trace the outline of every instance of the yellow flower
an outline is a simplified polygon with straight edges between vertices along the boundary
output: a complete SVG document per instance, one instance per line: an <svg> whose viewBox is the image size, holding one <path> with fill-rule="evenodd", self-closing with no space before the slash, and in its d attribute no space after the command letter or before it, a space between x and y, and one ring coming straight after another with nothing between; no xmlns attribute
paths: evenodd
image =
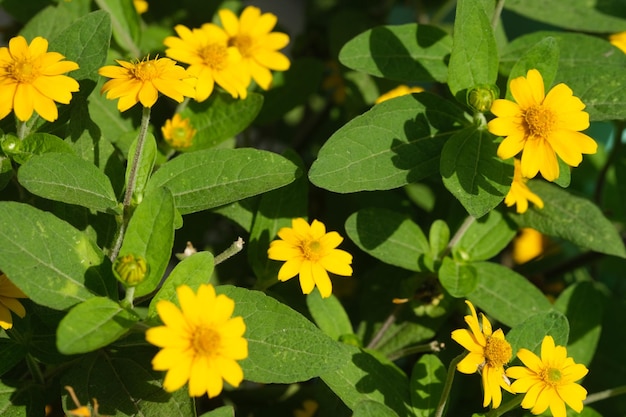
<svg viewBox="0 0 626 417"><path fill-rule="evenodd" d="M260 9L253 6L248 6L243 10L239 20L233 12L227 9L221 9L218 13L224 29L228 35L228 45L237 47L249 74L262 89L266 90L270 88L272 81L272 75L270 70L284 71L290 68L290 61L286 56L278 51L286 46L289 42L289 36L283 33L271 32L277 22L277 18L274 14L268 13L261 14Z"/></svg>
<svg viewBox="0 0 626 417"><path fill-rule="evenodd" d="M580 99L574 96L572 90L566 85L561 83L552 88L546 95L542 76L536 69L530 69L526 76L513 79L510 84L510 91L516 102L500 99L494 101L490 111L498 117L488 123L488 128L491 133L505 137L496 152L501 159L508 159L522 152L521 161L522 176L532 179L539 171L547 181L552 181L559 177L559 168L556 154L569 166L578 166L582 160L582 154L594 154L597 150L597 144L591 137L579 132L589 127L589 114L583 111L585 106Z"/></svg>
<svg viewBox="0 0 626 417"><path fill-rule="evenodd" d="M278 232L279 239L272 241L268 250L269 259L281 261L286 261L279 271L278 278L281 282L288 280L299 274L300 285L304 294L310 294L316 285L322 297L329 297L332 292L332 286L328 272L344 276L352 276L352 255L345 251L336 248L344 239L336 232L326 233L326 227L322 222L314 220L310 226L303 218L292 219L292 228L282 227Z"/></svg>
<svg viewBox="0 0 626 417"><path fill-rule="evenodd" d="M522 264L534 259L543 254L545 246L545 238L541 233L534 229L530 228L522 228L518 236L513 241L512 257L514 262L517 264Z"/></svg>
<svg viewBox="0 0 626 417"><path fill-rule="evenodd" d="M26 312L24 306L17 300L20 298L27 298L27 296L8 279L6 275L2 273L0 276L0 327L6 330L12 328L13 323L11 311L21 318L25 316Z"/></svg>
<svg viewBox="0 0 626 417"><path fill-rule="evenodd" d="M247 98L247 89L250 78L245 67L242 62L241 55L236 47L228 44L228 34L215 24L207 23L198 28L192 30L182 25L176 25L175 30L179 37L169 36L163 42L169 48L165 51L167 56L189 65L188 72L198 79L195 98L198 101L204 101L210 96L216 83L223 88L235 98L239 97L243 99Z"/></svg>
<svg viewBox="0 0 626 417"><path fill-rule="evenodd" d="M27 121L35 110L43 119L52 122L58 118L58 111L55 102L67 104L71 101L72 93L79 91L79 85L77 81L63 74L80 68L77 63L64 60L64 56L56 52L47 52L48 46L48 41L41 37L35 37L29 45L23 36L16 36L9 41L9 47L0 47L0 119L4 118L13 110L20 121Z"/></svg>
<svg viewBox="0 0 626 417"><path fill-rule="evenodd" d="M377 104L394 98L413 93L419 93L425 90L421 87L416 86L410 87L407 85L399 85L393 89L379 96L375 102Z"/></svg>
<svg viewBox="0 0 626 417"><path fill-rule="evenodd" d="M491 323L481 312L482 320L482 330L475 309L471 301L465 301L472 313L464 318L470 329L457 329L452 332L452 338L469 352L457 366L457 370L462 373L471 374L477 372L481 372L484 391L483 407L487 407L491 402L494 409L500 406L502 398L501 388L511 392L508 380L505 375L504 365L508 363L512 356L512 347L506 340L503 331L499 328L493 333Z"/></svg>
<svg viewBox="0 0 626 417"><path fill-rule="evenodd" d="M309 399L303 401L302 408L293 411L293 417L314 417L316 413L319 408L319 404L316 401Z"/></svg>
<svg viewBox="0 0 626 417"><path fill-rule="evenodd" d="M543 208L544 204L540 197L533 193L526 184L527 179L523 177L520 160L516 158L514 160L514 177L509 191L504 200L506 206L510 207L516 204L517 205L516 209L517 213L525 213L528 208L528 200L535 204L539 208Z"/></svg>
<svg viewBox="0 0 626 417"><path fill-rule="evenodd" d="M162 134L167 143L174 149L182 149L190 147L192 144L192 140L196 132L193 128L188 118L184 119L181 118L180 114L176 114L170 119L168 119L162 127Z"/></svg>
<svg viewBox="0 0 626 417"><path fill-rule="evenodd" d="M189 79L189 74L173 60L166 58L156 58L152 59L148 57L141 61L131 62L115 60L121 66L105 66L99 69L99 74L112 79L103 84L101 93L107 92L106 98L113 100L119 98L117 109L122 112L127 110L139 102L145 107L152 107L157 101L159 92L171 98L180 103L187 97L194 97L194 89Z"/></svg>
<svg viewBox="0 0 626 417"><path fill-rule="evenodd" d="M243 337L246 327L242 317L231 317L235 306L234 301L225 295L217 295L213 286L208 283L199 287L196 295L190 287L183 285L177 288L177 294L181 309L168 300L160 300L157 304L157 312L165 325L148 329L146 333L147 341L162 348L152 360L153 369L167 371L162 387L169 392L175 391L188 382L189 396L201 396L206 392L210 398L220 395L223 387L223 380L237 388L243 379L243 371L236 361L244 359L248 356L248 341Z"/></svg>
<svg viewBox="0 0 626 417"><path fill-rule="evenodd" d="M610 43L621 50L625 53L626 53L626 31L625 31L623 32L622 32L610 35L609 38Z"/></svg>
<svg viewBox="0 0 626 417"><path fill-rule="evenodd" d="M541 347L541 358L525 348L520 349L517 356L525 366L515 366L507 369L507 376L517 379L511 386L514 393L526 393L521 404L523 408L530 409L533 414L541 414L549 407L553 417L566 417L566 403L579 414L583 408L583 401L587 395L587 391L576 382L587 374L588 370L584 365L575 363L571 357L567 357L567 349L562 346L556 346L552 336L544 336Z"/></svg>
<svg viewBox="0 0 626 417"><path fill-rule="evenodd" d="M138 14L142 14L146 12L147 12L149 6L147 1L145 0L133 0L133 3L136 10Z"/></svg>

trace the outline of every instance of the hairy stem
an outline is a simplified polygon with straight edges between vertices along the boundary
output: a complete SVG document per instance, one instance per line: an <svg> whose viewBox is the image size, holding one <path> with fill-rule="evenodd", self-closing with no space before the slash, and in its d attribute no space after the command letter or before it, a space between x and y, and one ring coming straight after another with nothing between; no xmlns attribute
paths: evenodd
<svg viewBox="0 0 626 417"><path fill-rule="evenodd" d="M497 27L502 11L504 6L505 0L498 0L498 1L494 10L494 13L492 18L491 25L494 31Z"/></svg>
<svg viewBox="0 0 626 417"><path fill-rule="evenodd" d="M586 405L602 400L617 396L626 394L626 385L625 385L614 388L608 389L607 390L591 394L582 402Z"/></svg>
<svg viewBox="0 0 626 417"><path fill-rule="evenodd" d="M366 347L370 349L375 349L378 345L386 332L391 326L395 321L399 312L404 305L405 304L398 304L393 310L382 325L381 327L370 341Z"/></svg>
<svg viewBox="0 0 626 417"><path fill-rule="evenodd" d="M214 264L217 265L240 252L243 248L244 242L240 236L231 246L221 253L214 258Z"/></svg>
<svg viewBox="0 0 626 417"><path fill-rule="evenodd" d="M444 415L444 411L450 392L454 378L455 373L457 364L465 357L466 353L456 356L450 363L448 370L447 377L445 382L440 400L435 413L433 417L441 417Z"/></svg>

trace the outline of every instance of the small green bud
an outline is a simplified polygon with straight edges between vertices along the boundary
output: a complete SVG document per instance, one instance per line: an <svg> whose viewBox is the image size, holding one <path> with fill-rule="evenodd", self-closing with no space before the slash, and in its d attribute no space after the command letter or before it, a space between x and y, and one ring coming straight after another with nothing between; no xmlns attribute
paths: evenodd
<svg viewBox="0 0 626 417"><path fill-rule="evenodd" d="M10 156L16 155L21 153L21 146L22 142L19 138L15 136L10 134L6 134L0 139L1 143L1 148L5 155Z"/></svg>
<svg viewBox="0 0 626 417"><path fill-rule="evenodd" d="M126 286L135 286L141 283L147 275L148 270L148 266L144 258L139 256L135 257L132 253L124 256L119 256L116 260L113 267L113 271L116 278Z"/></svg>
<svg viewBox="0 0 626 417"><path fill-rule="evenodd" d="M499 96L499 89L496 85L482 84L469 90L467 94L467 103L474 109L479 112L483 113L489 111L494 100L496 100Z"/></svg>

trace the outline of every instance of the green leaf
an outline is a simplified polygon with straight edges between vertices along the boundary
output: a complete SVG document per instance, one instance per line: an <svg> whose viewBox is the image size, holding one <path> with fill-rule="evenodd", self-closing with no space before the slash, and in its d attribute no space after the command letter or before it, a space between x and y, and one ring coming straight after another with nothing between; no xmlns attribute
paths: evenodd
<svg viewBox="0 0 626 417"><path fill-rule="evenodd" d="M88 14L90 10L89 4L85 2L77 1L68 2L64 1L53 5L48 6L42 9L34 16L25 23L24 27L20 30L19 34L25 37L29 41L33 39L37 36L41 36L48 40L52 39L82 16ZM34 1L29 1L29 3L37 3Z"/></svg>
<svg viewBox="0 0 626 417"><path fill-rule="evenodd" d="M314 321L323 332L335 340L339 340L343 336L348 335L353 333L352 325L348 316L340 301L332 294L326 298L322 298L318 290L316 290L306 296L306 302L310 313Z"/></svg>
<svg viewBox="0 0 626 417"><path fill-rule="evenodd" d="M579 31L605 33L626 31L626 19L619 16L625 16L624 4L620 0L594 1L590 2L585 0L569 0L565 2L561 0L508 0L505 4L505 8L532 19L567 29Z"/></svg>
<svg viewBox="0 0 626 417"><path fill-rule="evenodd" d="M354 409L353 417L396 417L399 415L384 404L380 402L369 400L365 400L358 403Z"/></svg>
<svg viewBox="0 0 626 417"><path fill-rule="evenodd" d="M438 219L431 224L429 232L429 242L430 252L433 258L439 258L442 253L446 250L450 240L450 231L449 227L445 221Z"/></svg>
<svg viewBox="0 0 626 417"><path fill-rule="evenodd" d="M259 205L255 212L247 247L248 259L257 278L255 289L263 290L278 282L278 272L282 264L268 259L267 251L272 240L276 238L278 231L283 227L291 227L292 218L306 218L308 211L308 181L306 176L302 176L286 186L263 194L260 198ZM295 164L303 171L305 170L304 163L294 151L287 151L284 156Z"/></svg>
<svg viewBox="0 0 626 417"><path fill-rule="evenodd" d="M152 172L156 159L158 151L156 141L154 137L151 133L147 133L145 138L140 160L136 166L136 178L135 187L133 191L132 201L136 204L142 201L145 188ZM129 178L133 165L134 156L136 151L138 138L136 138L131 145L127 159L129 162L126 169L125 176L125 180L126 188L128 185Z"/></svg>
<svg viewBox="0 0 626 417"><path fill-rule="evenodd" d="M483 0L465 0L457 2L453 41L449 64L448 83L450 90L460 102L465 103L467 91L481 84L495 84L498 70L498 53L495 38L490 20L486 13Z"/></svg>
<svg viewBox="0 0 626 417"><path fill-rule="evenodd" d="M119 254L118 258L128 255L144 258L148 266L148 271L143 281L136 286L135 295L137 297L150 293L154 290L162 278L170 258L174 236L174 228L175 210L173 198L169 190L162 188L157 188L146 194L143 200L136 208L129 222Z"/></svg>
<svg viewBox="0 0 626 417"><path fill-rule="evenodd" d="M81 356L79 361L61 376L61 385L71 385L82 404L87 404L93 397L99 401L99 414L114 417L148 416L153 417L187 417L195 415L194 402L186 389L181 389L169 394L162 389L163 373L152 371L151 359L155 352L152 348L141 347L139 348L117 349L111 352L102 350ZM64 404L66 410L76 408L72 400L66 394Z"/></svg>
<svg viewBox="0 0 626 417"><path fill-rule="evenodd" d="M0 361L0 377L4 374L23 359L26 356L27 352L22 345L11 339L0 338L0 358L2 358L2 361Z"/></svg>
<svg viewBox="0 0 626 417"><path fill-rule="evenodd" d="M441 149L452 131L460 124L466 124L462 111L448 101L427 93L420 93L396 98L377 105L362 115L353 119L333 134L319 151L318 158L313 164L309 172L309 180L319 187L339 193L393 189L425 178L438 172Z"/></svg>
<svg viewBox="0 0 626 417"><path fill-rule="evenodd" d="M192 100L181 114L182 119L189 118L191 126L196 130L191 146L181 151L187 152L210 148L215 146L241 132L251 124L263 106L263 96L256 93L249 93L245 100L231 98L231 94L223 93L215 93L207 100L201 103Z"/></svg>
<svg viewBox="0 0 626 417"><path fill-rule="evenodd" d="M0 156L0 191L2 191L8 184L13 177L13 169L11 159Z"/></svg>
<svg viewBox="0 0 626 417"><path fill-rule="evenodd" d="M511 220L507 217L503 216L501 212L496 210L491 210L488 214L473 222L463 234L453 248L454 253L460 255L462 259L476 261L488 260L501 252L516 235L517 229Z"/></svg>
<svg viewBox="0 0 626 417"><path fill-rule="evenodd" d="M89 352L107 346L115 341L129 330L140 319L135 313L122 307L119 303L104 297L95 297L73 307L61 321L57 330L57 346L60 352L68 355Z"/></svg>
<svg viewBox="0 0 626 417"><path fill-rule="evenodd" d="M94 84L81 84L81 90L90 85L92 89L99 77L97 70L105 63L111 36L111 21L108 14L102 11L95 11L75 21L66 29L51 40L49 49L60 53L69 60L76 62L80 67L68 75L77 80L92 80Z"/></svg>
<svg viewBox="0 0 626 417"><path fill-rule="evenodd" d="M522 322L514 327L507 333L506 338L512 346L514 356L520 348L525 348L539 355L541 343L546 335L552 335L556 345L566 346L569 333L569 326L567 318L561 313L555 310L551 310L529 316Z"/></svg>
<svg viewBox="0 0 626 417"><path fill-rule="evenodd" d="M14 160L20 164L24 164L34 155L41 155L47 153L74 153L74 152L70 144L58 137L47 133L34 133L27 136L20 144L18 150L20 152L14 155Z"/></svg>
<svg viewBox="0 0 626 417"><path fill-rule="evenodd" d="M41 197L70 204L80 205L100 212L114 212L118 203L113 189L108 177L93 164L73 154L67 153L47 153L42 155L35 155L19 168L18 175L19 182L30 192Z"/></svg>
<svg viewBox="0 0 626 417"><path fill-rule="evenodd" d="M17 383L13 381L4 383L0 380L0 414L4 417L20 417L43 416L44 414L46 393L43 385L37 384L31 382L21 383Z"/></svg>
<svg viewBox="0 0 626 417"><path fill-rule="evenodd" d="M537 287L530 283L527 279L515 272L501 265L488 262L477 262L472 263L478 277L478 284L475 290L466 296L470 301L490 316L508 326L513 327L520 323L529 315L549 311L552 307L550 303Z"/></svg>
<svg viewBox="0 0 626 417"><path fill-rule="evenodd" d="M239 149L209 149L181 155L162 165L151 178L147 187L147 191L163 186L169 188L175 199L176 207L182 215L223 205L284 186L290 183L300 175L298 167L289 160L271 152L247 148Z"/></svg>
<svg viewBox="0 0 626 417"><path fill-rule="evenodd" d="M557 41L559 52L559 64L554 84L563 82L572 89L575 96L580 98L586 106L585 111L589 113L590 121L605 120L620 120L626 118L626 108L623 104L626 100L626 91L620 81L626 62L626 55L606 40L598 37L578 33L556 32L535 32L516 39L507 46L503 53L501 63L501 72L507 74L518 59L525 54L528 49L547 37L552 37ZM604 24L601 30L606 30Z"/></svg>
<svg viewBox="0 0 626 417"><path fill-rule="evenodd" d="M233 406L223 406L208 412L204 413L200 416L198 417L233 417L235 416L235 412Z"/></svg>
<svg viewBox="0 0 626 417"><path fill-rule="evenodd" d="M413 271L420 271L419 257L431 251L427 240L420 227L406 216L386 209L374 208L366 208L354 213L346 220L345 229L349 237L359 248L383 262Z"/></svg>
<svg viewBox="0 0 626 417"><path fill-rule="evenodd" d="M569 338L567 347L568 355L573 358L576 363L581 363L588 366L595 354L602 329L602 319L607 301L606 297L598 286L591 282L579 282L566 288L555 302L555 308L566 316L570 325Z"/></svg>
<svg viewBox="0 0 626 417"><path fill-rule="evenodd" d="M355 409L360 402L369 400L385 404L401 417L413 416L408 381L404 373L391 362L383 358L376 357L373 353L351 346L346 345L345 350L351 353L351 358L345 361L341 366L322 375L322 379L337 396L351 409Z"/></svg>
<svg viewBox="0 0 626 417"><path fill-rule="evenodd" d="M121 114L117 108L117 101L106 99L105 95L100 94L100 90L105 81L105 77L101 77L93 93L89 96L88 103L88 112L92 120L98 127L100 131L101 139L104 139L113 144L118 145L119 138L123 135L134 131L133 120L128 113L132 113L132 111ZM124 155L128 155L127 147L118 146Z"/></svg>
<svg viewBox="0 0 626 417"><path fill-rule="evenodd" d="M184 259L178 264L173 269L159 290L152 299L149 308L149 317L157 316L156 305L160 300L168 300L177 304L177 298L176 289L183 284L188 286L196 293L201 284L207 284L211 282L214 266L214 256L209 252L198 252Z"/></svg>
<svg viewBox="0 0 626 417"><path fill-rule="evenodd" d="M525 227L530 227L550 236L559 237L569 241L581 247L602 253L626 258L626 250L619 234L613 225L603 214L597 206L587 199L573 195L567 191L543 181L531 181L533 191L544 201L544 209L539 209L532 207L522 215L510 213L510 215L520 228Z"/></svg>
<svg viewBox="0 0 626 417"><path fill-rule="evenodd" d="M233 315L242 317L246 325L245 337L248 341L249 357L240 362L246 380L261 383L291 383L307 380L343 366L349 359L347 352L342 344L334 341L296 311L258 291L253 291L237 287L221 285L216 288L217 293L224 294L235 300L235 310Z"/></svg>
<svg viewBox="0 0 626 417"><path fill-rule="evenodd" d="M445 257L438 272L439 280L441 284L453 297L460 298L467 296L470 293L478 286L478 279L476 270L472 264L468 264L454 260L449 257Z"/></svg>
<svg viewBox="0 0 626 417"><path fill-rule="evenodd" d="M510 71L507 86L506 99L513 100L510 90L510 83L512 79L522 76L526 77L528 70L533 69L537 69L541 74L544 82L544 86L548 87L551 86L557 72L559 63L559 49L557 40L553 37L547 37L542 39L526 51L522 57L518 60Z"/></svg>
<svg viewBox="0 0 626 417"><path fill-rule="evenodd" d="M138 59L142 58L140 50L138 46L141 30L139 17L132 3L125 0L94 0L99 8L109 14L113 32L113 36L117 44L126 51L130 53L132 58Z"/></svg>
<svg viewBox="0 0 626 417"><path fill-rule="evenodd" d="M0 217L2 221L0 228L0 270L6 273L14 283L36 303L55 309L63 310L92 297L96 294L106 296L117 296L116 282L110 271L111 265L100 249L83 233L51 214L22 203L12 202L0 202Z"/></svg>
<svg viewBox="0 0 626 417"><path fill-rule="evenodd" d="M410 389L413 408L416 417L431 417L434 413L436 409L443 391L446 378L446 371L445 367L439 358L433 354L425 354L416 362L411 373L410 380Z"/></svg>
<svg viewBox="0 0 626 417"><path fill-rule="evenodd" d="M413 24L375 27L360 34L345 44L340 51L339 58L340 62L347 67L379 77L408 83L420 81L433 81L446 82L448 69L446 63L446 57L450 54L452 46L452 38L443 30L434 26Z"/></svg>
<svg viewBox="0 0 626 417"><path fill-rule="evenodd" d="M480 127L472 126L452 135L443 148L441 155L441 173L445 187L461 202L470 215L477 217L481 217L498 205L504 198L510 188L513 178L513 160L503 161L496 155L497 147L494 136L485 129Z"/></svg>

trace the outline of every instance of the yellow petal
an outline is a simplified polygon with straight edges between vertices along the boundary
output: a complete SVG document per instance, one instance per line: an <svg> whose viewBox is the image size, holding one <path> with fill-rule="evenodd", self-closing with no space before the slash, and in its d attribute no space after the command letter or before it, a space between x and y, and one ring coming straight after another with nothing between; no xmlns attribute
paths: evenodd
<svg viewBox="0 0 626 417"><path fill-rule="evenodd" d="M189 395L197 397L202 396L207 390L207 376L215 372L215 370L210 368L208 361L205 355L198 355L193 361L190 368L189 385ZM219 391L218 393L214 395L219 395Z"/></svg>
<svg viewBox="0 0 626 417"><path fill-rule="evenodd" d="M328 298L332 293L332 284L327 272L319 263L311 263L311 271L313 279L320 292L322 298ZM309 293L302 291L306 294Z"/></svg>
<svg viewBox="0 0 626 417"><path fill-rule="evenodd" d="M315 286L315 282L312 271L312 266L310 261L304 261L300 270L299 277L299 281L303 294L307 294L311 293ZM280 273L279 278L280 280Z"/></svg>
<svg viewBox="0 0 626 417"><path fill-rule="evenodd" d="M513 157L523 150L526 142L524 135L520 132L516 132L516 133L509 136L502 141L499 146L497 150L497 154L500 158L505 160Z"/></svg>
<svg viewBox="0 0 626 417"><path fill-rule="evenodd" d="M32 85L28 84L18 84L15 94L14 103L14 111L17 118L21 121L26 121L30 119L34 110L34 99L35 91Z"/></svg>
<svg viewBox="0 0 626 417"><path fill-rule="evenodd" d="M587 396L587 392L583 387L578 384L568 384L564 385L558 385L556 389L559 395L571 408L580 413L583 408L583 401Z"/></svg>
<svg viewBox="0 0 626 417"><path fill-rule="evenodd" d="M292 278L297 275L300 274L303 268L303 264L304 262L302 258L296 258L289 260L283 265L279 271L278 276L279 281L285 281Z"/></svg>
<svg viewBox="0 0 626 417"><path fill-rule="evenodd" d="M219 17L223 27L227 34L232 37L237 35L239 31L239 22L237 18L233 12L228 9L220 9L218 12Z"/></svg>
<svg viewBox="0 0 626 417"><path fill-rule="evenodd" d="M518 351L517 356L522 362L525 366L531 370L536 374L540 373L543 367L543 364L540 358L528 349L523 348Z"/></svg>
<svg viewBox="0 0 626 417"><path fill-rule="evenodd" d="M192 360L191 356L183 356L176 362L175 366L169 369L166 374L163 383L163 389L168 392L174 392L180 388L189 380L191 368Z"/></svg>
<svg viewBox="0 0 626 417"><path fill-rule="evenodd" d="M242 381L244 376L241 366L233 360L223 357L215 358L214 364L218 373L219 373L224 380L234 387L238 387Z"/></svg>

